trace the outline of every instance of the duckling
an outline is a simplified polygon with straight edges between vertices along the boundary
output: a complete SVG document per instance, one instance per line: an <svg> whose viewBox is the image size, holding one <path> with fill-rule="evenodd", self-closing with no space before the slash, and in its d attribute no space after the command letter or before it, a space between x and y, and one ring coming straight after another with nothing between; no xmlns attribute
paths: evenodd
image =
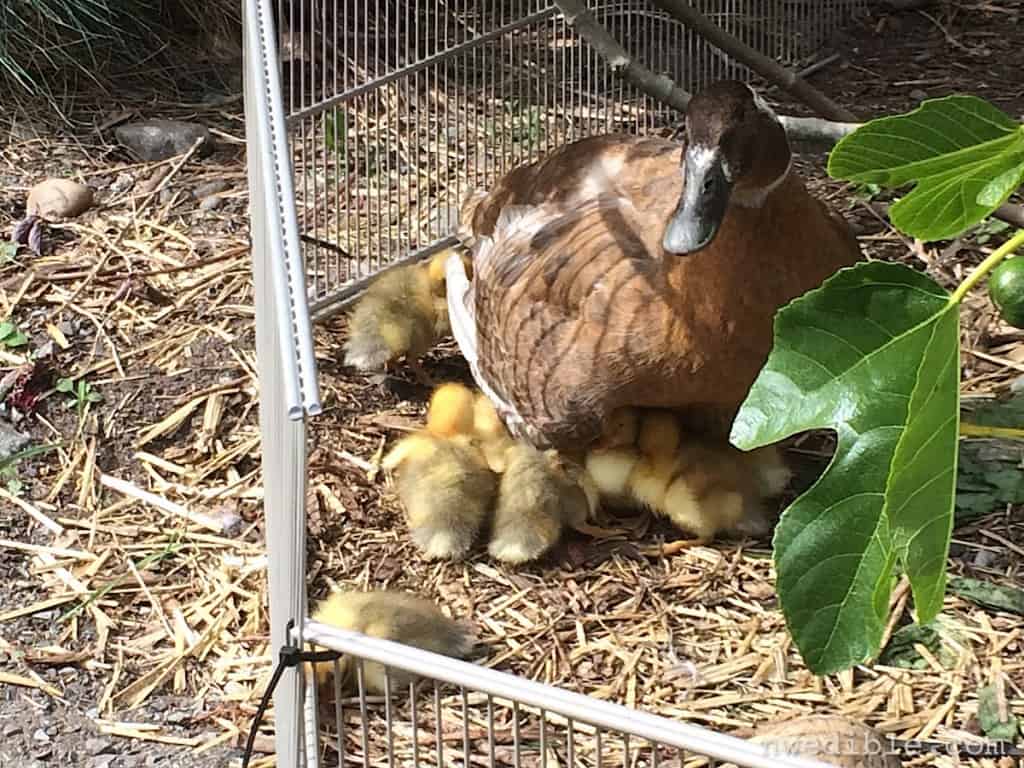
<svg viewBox="0 0 1024 768"><path fill-rule="evenodd" d="M427 559L460 559L470 551L488 515L497 489L497 479L470 438L463 435L444 438L422 431L410 435L400 441L382 460L382 467L395 477L398 496L402 504L412 539Z"/></svg>
<svg viewBox="0 0 1024 768"><path fill-rule="evenodd" d="M677 417L670 412L656 409L642 411L639 423L637 443L641 456L627 482L629 491L636 500L649 509L663 511L668 487L678 460L678 453L682 436Z"/></svg>
<svg viewBox="0 0 1024 768"><path fill-rule="evenodd" d="M459 279L457 260L452 260L446 285L456 340L481 391L486 391L515 438L564 452L587 448L599 440L611 414L623 406L672 409L680 414L684 428L723 440L771 349L773 321L777 309L863 257L848 224L812 196L794 168L790 146L778 116L746 83L722 80L694 95L686 114L686 143L648 136L606 135L585 138L558 148L537 161L512 169L481 197L477 192L464 209L464 241L472 242L473 280Z"/></svg>
<svg viewBox="0 0 1024 768"><path fill-rule="evenodd" d="M747 457L742 452L727 444L719 446L700 441L689 441L684 444L669 471L661 506L654 509L666 516L677 527L694 535L695 539L674 541L659 550L665 554L691 546L707 544L718 534L723 532L753 536L764 536L771 528L762 499L761 486L750 470Z"/></svg>
<svg viewBox="0 0 1024 768"><path fill-rule="evenodd" d="M793 476L793 472L786 462L778 445L769 445L743 453L743 461L751 467L758 485L759 491L764 498L771 498L779 496L787 487Z"/></svg>
<svg viewBox="0 0 1024 768"><path fill-rule="evenodd" d="M602 498L615 503L623 503L631 498L629 480L642 457L636 447L622 447L610 449L589 451L586 455L584 461L587 476Z"/></svg>
<svg viewBox="0 0 1024 768"><path fill-rule="evenodd" d="M497 559L517 565L539 558L557 543L565 525L585 525L590 512L590 502L587 494L577 481L569 477L554 451L542 452L520 441L507 450L506 469L501 477L488 552Z"/></svg>
<svg viewBox="0 0 1024 768"><path fill-rule="evenodd" d="M472 391L463 384L456 382L447 382L436 388L431 397L428 407L426 421L426 430L437 437L453 437L457 435L472 436L474 429L474 419L476 400Z"/></svg>
<svg viewBox="0 0 1024 768"><path fill-rule="evenodd" d="M473 415L473 431L482 452L491 470L499 474L506 471L510 450L515 443L490 400L482 393L477 393L474 400Z"/></svg>
<svg viewBox="0 0 1024 768"><path fill-rule="evenodd" d="M628 406L614 409L607 419L598 438L591 446L591 450L608 450L633 445L637 442L640 420L640 415L638 409Z"/></svg>
<svg viewBox="0 0 1024 768"><path fill-rule="evenodd" d="M468 658L477 644L468 628L448 618L430 601L407 592L375 590L371 591L335 591L317 607L312 616L315 621L371 636L405 644L424 650L460 659ZM384 665L375 662L363 661L363 691L369 695L382 695L386 693ZM319 663L312 671L307 663L307 673L314 673L321 701L333 701L333 685L334 663ZM357 661L347 656L342 656L338 663L340 674L340 686L344 696L358 693ZM415 678L411 674L391 667L387 674L388 686L393 693L406 688Z"/></svg>
<svg viewBox="0 0 1024 768"><path fill-rule="evenodd" d="M450 332L449 318L445 290L445 264L451 252L446 250L425 261L394 268L383 273L371 283L354 307L349 319L349 337L344 345L345 363L362 371L383 371L403 356L421 383L431 384L431 378L422 367L420 359L435 343Z"/></svg>

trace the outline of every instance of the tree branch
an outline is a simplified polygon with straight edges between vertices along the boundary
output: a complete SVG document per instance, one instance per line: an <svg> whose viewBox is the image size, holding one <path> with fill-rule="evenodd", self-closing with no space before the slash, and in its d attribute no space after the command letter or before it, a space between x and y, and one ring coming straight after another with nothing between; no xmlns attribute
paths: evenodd
<svg viewBox="0 0 1024 768"><path fill-rule="evenodd" d="M625 78L645 93L676 110L684 113L692 95L680 88L668 76L656 74L634 60L632 56L624 49L592 15L582 0L553 0L564 17L608 63L614 74Z"/></svg>
<svg viewBox="0 0 1024 768"><path fill-rule="evenodd" d="M654 4L685 24L690 29L737 61L745 65L763 77L777 84L824 117L841 122L854 122L858 119L851 111L838 104L805 81L794 72L781 65L773 59L759 52L721 28L684 0L654 0Z"/></svg>

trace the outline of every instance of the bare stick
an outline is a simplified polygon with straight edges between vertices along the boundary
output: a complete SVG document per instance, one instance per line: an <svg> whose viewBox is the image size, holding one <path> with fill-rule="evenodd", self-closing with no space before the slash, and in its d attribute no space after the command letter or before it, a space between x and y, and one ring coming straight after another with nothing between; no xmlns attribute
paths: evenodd
<svg viewBox="0 0 1024 768"><path fill-rule="evenodd" d="M715 24L685 0L654 0L655 4L734 59L749 67L763 77L779 85L820 114L832 120L844 122L854 122L857 118L852 112L838 104L802 79L794 72L784 67L774 60L757 51Z"/></svg>
<svg viewBox="0 0 1024 768"><path fill-rule="evenodd" d="M608 32L592 15L581 0L554 0L566 21L582 35L608 63L614 74L625 78L645 93L680 112L685 112L691 96L688 92L678 87L672 79L664 75L658 75L637 62Z"/></svg>

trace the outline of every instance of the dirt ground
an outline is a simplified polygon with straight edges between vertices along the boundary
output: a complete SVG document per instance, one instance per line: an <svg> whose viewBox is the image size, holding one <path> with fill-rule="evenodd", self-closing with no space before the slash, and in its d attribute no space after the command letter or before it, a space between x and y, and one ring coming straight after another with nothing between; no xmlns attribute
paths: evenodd
<svg viewBox="0 0 1024 768"><path fill-rule="evenodd" d="M106 105L71 134L29 114L16 115L0 157L0 228L8 233L23 213L27 189L47 176L78 177L98 190L98 206L79 222L49 229L45 256L0 261L0 317L8 312L41 360L29 391L42 395L15 427L39 446L60 444L18 465L19 496L0 494L0 652L15 683L0 681L0 767L62 765L98 768L221 766L235 758L270 668L264 595L252 294L247 248L244 122L237 94L211 94L205 101L169 105L157 97ZM643 558L632 543L602 543L571 536L541 563L512 570L480 554L458 564L421 562L407 538L399 507L362 467L396 427L418 425L428 392L403 371L382 383L343 369L337 352L345 321L338 317L315 332L326 413L311 426L309 577L314 600L336 585L412 588L480 627L489 666L739 734L757 723L797 712L848 712L895 735L978 733L976 689L993 674L1005 674L1008 704L1024 716L1024 637L1019 618L949 596L945 614L966 654L955 671L875 667L818 680L807 672L788 641L773 591L767 541L717 544L661 560ZM875 12L832 40L841 58L811 77L813 84L863 118L910 109L923 98L961 91L985 97L1017 119L1024 119L1024 88L1019 77L1024 2L947 2L932 14ZM868 254L911 264L950 286L981 258L985 238L977 234L927 251L893 233L867 202L825 176L820 155L799 160L816 191L855 224ZM124 111L136 116L194 119L215 130L217 151L177 169L133 162L100 127ZM999 543L1024 541L1024 508L998 508L957 528L950 572L1024 588L1024 550ZM968 391L982 391L1024 366L1024 334L1000 325L981 294L965 308L964 373ZM112 476L206 515L207 525L183 529L179 512L155 509L109 484ZM436 378L470 379L451 341L433 351L427 367ZM85 380L103 399L96 402L55 389L62 377ZM640 516L627 522L644 542L669 532ZM18 349L0 349L0 378L24 364ZM222 181L219 205L203 206L195 190ZM685 662L700 672L691 679L665 673ZM771 89L782 112L805 112ZM812 473L819 458L810 447L802 458ZM953 765L947 758L920 758L914 764Z"/></svg>

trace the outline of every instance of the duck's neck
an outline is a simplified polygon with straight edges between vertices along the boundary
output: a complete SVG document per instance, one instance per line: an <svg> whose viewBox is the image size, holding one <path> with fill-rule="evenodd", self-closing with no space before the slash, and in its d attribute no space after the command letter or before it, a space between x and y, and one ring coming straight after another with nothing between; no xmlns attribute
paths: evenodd
<svg viewBox="0 0 1024 768"><path fill-rule="evenodd" d="M764 205L771 193L781 186L789 177L793 164L793 158L791 153L784 171L767 184L750 187L736 187L730 195L730 203L745 208L760 208Z"/></svg>

